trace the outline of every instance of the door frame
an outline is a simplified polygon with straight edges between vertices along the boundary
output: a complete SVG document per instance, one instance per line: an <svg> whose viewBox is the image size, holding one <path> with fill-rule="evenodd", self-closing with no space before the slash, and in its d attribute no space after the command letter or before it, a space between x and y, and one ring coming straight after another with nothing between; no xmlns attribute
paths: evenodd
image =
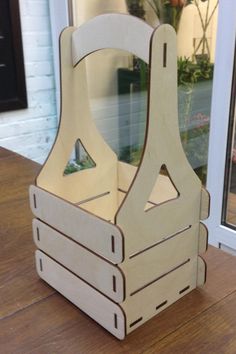
<svg viewBox="0 0 236 354"><path fill-rule="evenodd" d="M64 28L70 25L73 25L72 16L72 0L51 0L47 2L49 2L50 16L51 29L52 43L53 52L54 72L56 92L56 96L57 114L59 120L60 106L60 74L59 51L59 40L60 34Z"/></svg>
<svg viewBox="0 0 236 354"><path fill-rule="evenodd" d="M221 244L236 250L236 231L222 224L222 215L225 175L226 156L228 135L231 97L232 83L234 63L235 41L236 31L236 0L220 0L219 4L217 37L214 73L210 127L208 162L207 184L207 188L210 193L211 199L210 217L206 222L209 232L209 243L221 248Z"/></svg>

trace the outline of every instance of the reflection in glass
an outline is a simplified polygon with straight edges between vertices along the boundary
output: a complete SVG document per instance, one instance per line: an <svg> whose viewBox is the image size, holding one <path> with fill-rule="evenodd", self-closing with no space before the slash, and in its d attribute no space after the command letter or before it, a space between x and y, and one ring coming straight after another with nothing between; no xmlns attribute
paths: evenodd
<svg viewBox="0 0 236 354"><path fill-rule="evenodd" d="M113 12L129 13L144 20L154 27L161 23L168 23L174 27L177 32L178 56L178 78L179 118L180 134L185 152L192 166L205 184L206 178L210 112L216 31L218 0L89 0L76 0L74 4L74 19L75 25L79 25L90 18L102 13ZM146 123L146 116L148 73L147 65L131 54L110 49L94 53L86 59L87 72L91 106L96 125L108 143L121 159L136 165L139 163L143 146Z"/></svg>
<svg viewBox="0 0 236 354"><path fill-rule="evenodd" d="M229 119L229 124L228 141L226 161L225 181L224 185L225 187L224 194L223 209L222 218L223 223L235 229L236 229L236 130L235 126L236 122L236 112L235 108L236 104L236 59L235 64L232 87L231 102L230 114Z"/></svg>

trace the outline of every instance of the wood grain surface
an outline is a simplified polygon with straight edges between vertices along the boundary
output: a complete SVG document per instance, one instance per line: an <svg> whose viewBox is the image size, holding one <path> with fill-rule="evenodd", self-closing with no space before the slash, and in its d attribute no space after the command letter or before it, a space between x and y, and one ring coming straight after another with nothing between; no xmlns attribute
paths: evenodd
<svg viewBox="0 0 236 354"><path fill-rule="evenodd" d="M38 301L54 292L50 287L43 284L39 280L35 270L34 251L35 247L32 242L32 229L31 225L32 215L29 206L28 189L29 185L34 179L39 169L39 165L18 155L16 155L9 151L4 149L0 149L0 319L8 316Z"/></svg>
<svg viewBox="0 0 236 354"><path fill-rule="evenodd" d="M211 353L230 354L236 353L236 258L211 246L204 256L208 265L208 275L206 285L193 291L149 321L132 333L122 342L116 339L68 301L40 280L36 274L34 262L34 247L32 238L31 223L32 216L29 209L28 196L28 187L32 182L39 169L38 165L32 162L0 148L0 151L0 270L0 352L6 354L54 354L61 353L65 354L110 353L148 354L157 353L165 354L182 353L206 354ZM8 170L13 174L7 178Z"/></svg>

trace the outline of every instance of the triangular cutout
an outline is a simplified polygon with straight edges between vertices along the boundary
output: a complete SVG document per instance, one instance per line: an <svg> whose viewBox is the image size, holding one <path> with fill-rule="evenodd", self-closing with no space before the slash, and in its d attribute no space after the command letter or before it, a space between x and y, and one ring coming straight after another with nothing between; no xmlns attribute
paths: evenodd
<svg viewBox="0 0 236 354"><path fill-rule="evenodd" d="M63 175L66 176L79 171L95 167L96 165L94 161L88 153L80 140L81 139L78 139L75 144L74 148L71 154L67 164L64 171Z"/></svg>
<svg viewBox="0 0 236 354"><path fill-rule="evenodd" d="M173 182L170 176L167 168L165 164L164 163L161 167L159 175L153 188L147 203L146 204L144 209L146 212L155 207L161 204L169 201L178 198L180 194Z"/></svg>

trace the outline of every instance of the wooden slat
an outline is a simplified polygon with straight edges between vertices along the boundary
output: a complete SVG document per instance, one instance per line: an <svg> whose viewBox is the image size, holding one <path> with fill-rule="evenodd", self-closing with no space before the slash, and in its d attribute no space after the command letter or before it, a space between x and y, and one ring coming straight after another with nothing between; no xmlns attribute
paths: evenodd
<svg viewBox="0 0 236 354"><path fill-rule="evenodd" d="M116 264L122 262L123 258L123 237L120 231L116 226L97 217L83 210L77 206L69 203L35 186L30 186L30 203L32 211L35 216L84 246L105 258Z"/></svg>
<svg viewBox="0 0 236 354"><path fill-rule="evenodd" d="M64 268L41 252L36 250L36 263L39 276L53 287L97 322L118 338L122 340L125 336L125 319L124 314L118 305L114 303L101 294Z"/></svg>
<svg viewBox="0 0 236 354"><path fill-rule="evenodd" d="M180 232L175 235L169 235L170 238L145 251L138 254L130 259L126 259L126 262L120 266L126 276L126 288L127 296L158 278L172 269L173 269L188 259L196 258L198 251L198 232L199 226L197 224L182 232ZM197 274L190 275L196 280Z"/></svg>
<svg viewBox="0 0 236 354"><path fill-rule="evenodd" d="M141 325L156 314L185 295L196 287L197 261L197 257L159 280L130 297L121 305L126 313L127 319L127 333L129 333ZM131 326L136 320L142 318L136 325ZM158 307L165 302L167 302L163 307ZM195 274L195 279L193 275L193 274ZM187 289L184 292L183 289Z"/></svg>
<svg viewBox="0 0 236 354"><path fill-rule="evenodd" d="M123 276L119 268L105 261L101 258L90 252L83 247L69 239L65 236L38 220L34 218L33 223L33 228L34 240L37 247L44 252L67 268L101 292L109 297L116 302L122 302L124 299L125 285Z"/></svg>

